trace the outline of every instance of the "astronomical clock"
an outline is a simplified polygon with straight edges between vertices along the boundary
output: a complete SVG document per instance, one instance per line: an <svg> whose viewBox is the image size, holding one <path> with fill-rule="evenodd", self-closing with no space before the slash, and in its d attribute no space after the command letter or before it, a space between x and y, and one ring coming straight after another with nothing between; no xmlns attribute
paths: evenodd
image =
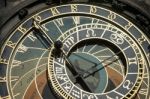
<svg viewBox="0 0 150 99"><path fill-rule="evenodd" d="M1 0L0 5L0 99L150 99L150 4L149 0Z"/></svg>

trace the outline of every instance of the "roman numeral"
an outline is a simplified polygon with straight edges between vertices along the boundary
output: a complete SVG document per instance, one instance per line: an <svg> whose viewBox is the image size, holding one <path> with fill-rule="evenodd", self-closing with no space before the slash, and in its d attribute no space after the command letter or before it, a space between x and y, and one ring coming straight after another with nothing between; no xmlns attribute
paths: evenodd
<svg viewBox="0 0 150 99"><path fill-rule="evenodd" d="M18 27L18 30L24 34L27 32L27 29L23 27L22 26L22 25Z"/></svg>
<svg viewBox="0 0 150 99"><path fill-rule="evenodd" d="M109 16L108 14L108 19L113 20L116 18L116 14L112 12L110 12Z"/></svg>
<svg viewBox="0 0 150 99"><path fill-rule="evenodd" d="M133 25L133 24L129 22L125 27L126 30L129 30Z"/></svg>
<svg viewBox="0 0 150 99"><path fill-rule="evenodd" d="M14 60L13 59L12 67L15 67L20 66L21 62L22 61Z"/></svg>
<svg viewBox="0 0 150 99"><path fill-rule="evenodd" d="M95 6L91 6L90 9L90 13L96 13L97 12L97 8Z"/></svg>
<svg viewBox="0 0 150 99"><path fill-rule="evenodd" d="M78 8L77 10L77 5L71 5L71 11L73 12L77 12Z"/></svg>
<svg viewBox="0 0 150 99"><path fill-rule="evenodd" d="M16 44L16 43L11 42L13 41L8 41L7 43L7 47L8 46L12 48L15 48Z"/></svg>
<svg viewBox="0 0 150 99"><path fill-rule="evenodd" d="M0 77L0 83L2 83L6 82L6 77Z"/></svg>
<svg viewBox="0 0 150 99"><path fill-rule="evenodd" d="M74 24L77 24L75 25L80 24L80 17L78 16L74 16L73 18Z"/></svg>
<svg viewBox="0 0 150 99"><path fill-rule="evenodd" d="M22 44L21 44L18 49L18 52L25 53L28 49L28 47L27 47Z"/></svg>
<svg viewBox="0 0 150 99"><path fill-rule="evenodd" d="M56 20L56 21L59 27L60 26L64 26L63 19L61 18L57 19Z"/></svg>
<svg viewBox="0 0 150 99"><path fill-rule="evenodd" d="M139 39L138 37L138 42L141 44L146 41L146 38L142 35Z"/></svg>
<svg viewBox="0 0 150 99"><path fill-rule="evenodd" d="M51 7L51 11L54 16L61 14L60 13L56 7L52 8Z"/></svg>
<svg viewBox="0 0 150 99"><path fill-rule="evenodd" d="M35 18L33 19L40 23L42 20L41 16L37 15L36 15L32 18Z"/></svg>
<svg viewBox="0 0 150 99"><path fill-rule="evenodd" d="M0 58L0 63L4 64L8 64L8 60L6 59L4 59Z"/></svg>
<svg viewBox="0 0 150 99"><path fill-rule="evenodd" d="M64 46L66 46L68 48L70 48L68 47L74 44L74 37L71 37L69 38L64 42Z"/></svg>

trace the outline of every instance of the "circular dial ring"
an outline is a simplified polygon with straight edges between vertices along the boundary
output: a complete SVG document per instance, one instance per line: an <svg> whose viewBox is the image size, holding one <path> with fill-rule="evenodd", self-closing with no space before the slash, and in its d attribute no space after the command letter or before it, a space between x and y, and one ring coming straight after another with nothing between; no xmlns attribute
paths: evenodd
<svg viewBox="0 0 150 99"><path fill-rule="evenodd" d="M29 18L21 24L19 26L9 37L6 42L2 48L1 53L1 63L3 67L5 66L6 71L7 69L7 73L5 76L5 73L2 81L8 81L3 83L7 83L3 85L7 87L7 89L8 89L6 93L10 94L7 96L15 97L13 90L12 92L12 87L13 83L11 83L12 79L16 79L18 78L14 78L11 74L14 63L14 58L17 52L18 51L22 52L27 50L21 45L25 39L26 38L30 38L34 41L36 38L35 39L33 35L28 35L33 33L29 33L34 27L38 27L39 28L39 25L42 25L42 29L41 27L40 29L46 32L50 31L45 27L45 26L47 22L56 19L62 19L59 17L72 16L74 17L74 22L77 26L80 19L81 18L77 16L84 16L93 17L94 21L94 23L91 22L91 26L93 27L97 26L93 24L98 24L99 19L106 20L109 24L109 22L118 27L122 30L128 35L131 37L125 39L132 39L130 43L132 43L130 45L137 50L137 54L139 51L141 54L140 59L137 59L139 68L139 70L142 69L140 72L143 72L143 68L149 68L150 64L149 54L149 50L148 48L150 44L149 38L137 27L131 22L124 17L108 9L92 5L82 4L69 4L65 5L49 8L38 13ZM139 80L139 81L137 85L139 88L141 83L142 78L142 74L138 74ZM149 86L144 97L148 97L149 90ZM61 20L58 20L60 26L62 24ZM6 56L5 52L6 50L8 51L7 56ZM146 79L148 79L148 84L146 85L149 85L149 79L147 76ZM112 38L117 36L112 35ZM117 41L122 41L122 38ZM113 96L105 96L108 97L115 97ZM60 38L61 35L56 36ZM49 37L46 33L45 36ZM51 42L53 38L51 38L50 42ZM127 84L129 84L129 81L127 81ZM134 91L136 94L137 89L136 91ZM134 44L133 42L132 40L134 40ZM148 70L146 70L147 72L148 74ZM67 38L64 36L63 36L63 37ZM133 59L132 62L134 61L135 62ZM72 30L75 31L77 30ZM114 41L116 40L115 38ZM50 46L45 46L48 47Z"/></svg>

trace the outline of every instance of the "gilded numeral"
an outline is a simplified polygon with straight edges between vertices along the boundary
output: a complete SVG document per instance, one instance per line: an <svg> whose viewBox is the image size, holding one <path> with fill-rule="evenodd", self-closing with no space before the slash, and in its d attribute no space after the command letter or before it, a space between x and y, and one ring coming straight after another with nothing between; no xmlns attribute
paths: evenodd
<svg viewBox="0 0 150 99"><path fill-rule="evenodd" d="M125 27L125 30L129 30L133 25L133 24L129 22Z"/></svg>
<svg viewBox="0 0 150 99"><path fill-rule="evenodd" d="M69 46L73 45L75 42L74 41L74 37L69 37L64 43L64 47L65 45L68 49L69 47Z"/></svg>
<svg viewBox="0 0 150 99"><path fill-rule="evenodd" d="M138 42L141 44L146 41L146 38L142 35L139 39L138 37Z"/></svg>
<svg viewBox="0 0 150 99"><path fill-rule="evenodd" d="M91 6L90 9L90 13L96 13L97 11L97 7L95 6Z"/></svg>
<svg viewBox="0 0 150 99"><path fill-rule="evenodd" d="M0 83L2 83L7 82L6 77L0 77Z"/></svg>
<svg viewBox="0 0 150 99"><path fill-rule="evenodd" d="M101 21L99 19L92 18L92 24L97 24Z"/></svg>
<svg viewBox="0 0 150 99"><path fill-rule="evenodd" d="M19 79L19 76L11 76L11 82L16 81ZM6 77L0 77L0 83L2 83L7 82L7 81Z"/></svg>
<svg viewBox="0 0 150 99"><path fill-rule="evenodd" d="M62 57L64 56L61 56L61 58L57 58L59 63L64 64L65 61Z"/></svg>
<svg viewBox="0 0 150 99"><path fill-rule="evenodd" d="M77 12L78 10L77 5L71 5L71 11L73 12Z"/></svg>
<svg viewBox="0 0 150 99"><path fill-rule="evenodd" d="M78 16L74 16L73 19L74 24L80 24L80 17Z"/></svg>
<svg viewBox="0 0 150 99"><path fill-rule="evenodd" d="M16 67L21 65L20 64L23 62L17 60L13 60L12 65L12 67Z"/></svg>
<svg viewBox="0 0 150 99"><path fill-rule="evenodd" d="M0 63L4 64L8 64L9 61L5 59L0 58Z"/></svg>
<svg viewBox="0 0 150 99"><path fill-rule="evenodd" d="M18 28L18 30L24 34L27 33L27 29L23 27L22 26L21 24Z"/></svg>
<svg viewBox="0 0 150 99"><path fill-rule="evenodd" d="M113 20L116 18L116 14L112 12L110 12L109 16L108 14L108 19Z"/></svg>
<svg viewBox="0 0 150 99"><path fill-rule="evenodd" d="M60 26L64 26L63 19L61 18L57 19L56 20L56 21L59 27Z"/></svg>
<svg viewBox="0 0 150 99"><path fill-rule="evenodd" d="M28 47L24 46L26 45L21 44L18 49L18 52L25 53L28 49Z"/></svg>
<svg viewBox="0 0 150 99"><path fill-rule="evenodd" d="M7 47L8 46L12 48L15 48L16 44L16 43L11 42L13 41L8 41L7 43Z"/></svg>
<svg viewBox="0 0 150 99"><path fill-rule="evenodd" d="M53 22L61 34L63 34L62 30L61 30L60 26L63 26L63 21L60 19L55 20L57 21L53 21Z"/></svg>
<svg viewBox="0 0 150 99"><path fill-rule="evenodd" d="M42 17L38 15L36 15L32 18L34 18L34 20L40 23L42 21Z"/></svg>
<svg viewBox="0 0 150 99"><path fill-rule="evenodd" d="M51 11L54 16L61 14L60 13L56 7L52 8L51 7Z"/></svg>

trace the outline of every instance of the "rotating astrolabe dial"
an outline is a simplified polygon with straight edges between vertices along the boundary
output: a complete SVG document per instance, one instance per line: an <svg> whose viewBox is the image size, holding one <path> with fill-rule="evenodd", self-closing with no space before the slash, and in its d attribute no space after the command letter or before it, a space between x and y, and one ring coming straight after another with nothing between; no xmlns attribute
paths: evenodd
<svg viewBox="0 0 150 99"><path fill-rule="evenodd" d="M20 24L18 26L7 39L1 50L1 59L0 63L1 69L0 77L1 97L4 98L19 99L30 98L34 99L65 98L92 99L141 99L150 99L150 83L149 69L150 63L150 48L149 50L150 42L148 36L130 21L126 18L108 9L97 6L85 4L68 4L59 6L48 8L37 13L28 18Z"/></svg>
<svg viewBox="0 0 150 99"><path fill-rule="evenodd" d="M107 97L120 98L126 97L127 98L133 97L136 92L136 88L140 85L143 73L142 59L141 54L137 55L136 54L141 52L135 52L140 50L135 51L130 44L133 44L132 40L123 34L129 40L124 39L120 34L115 34L115 30L118 33L124 33L112 26L104 25L105 29L102 25L97 24L97 25L86 24L85 26L78 26L77 28L83 27L74 33L69 32L73 30L69 30L68 36L66 36L67 32L57 40L62 40L63 47L60 51L62 54L62 56L57 56L58 52L56 53L52 51L49 62L50 65L49 70L50 74L49 74L51 81L53 87L54 85L54 89L61 94L66 97L85 98L98 98L102 99ZM134 58L141 59L136 62ZM59 49L56 46L55 50ZM60 88L64 88L61 91Z"/></svg>

